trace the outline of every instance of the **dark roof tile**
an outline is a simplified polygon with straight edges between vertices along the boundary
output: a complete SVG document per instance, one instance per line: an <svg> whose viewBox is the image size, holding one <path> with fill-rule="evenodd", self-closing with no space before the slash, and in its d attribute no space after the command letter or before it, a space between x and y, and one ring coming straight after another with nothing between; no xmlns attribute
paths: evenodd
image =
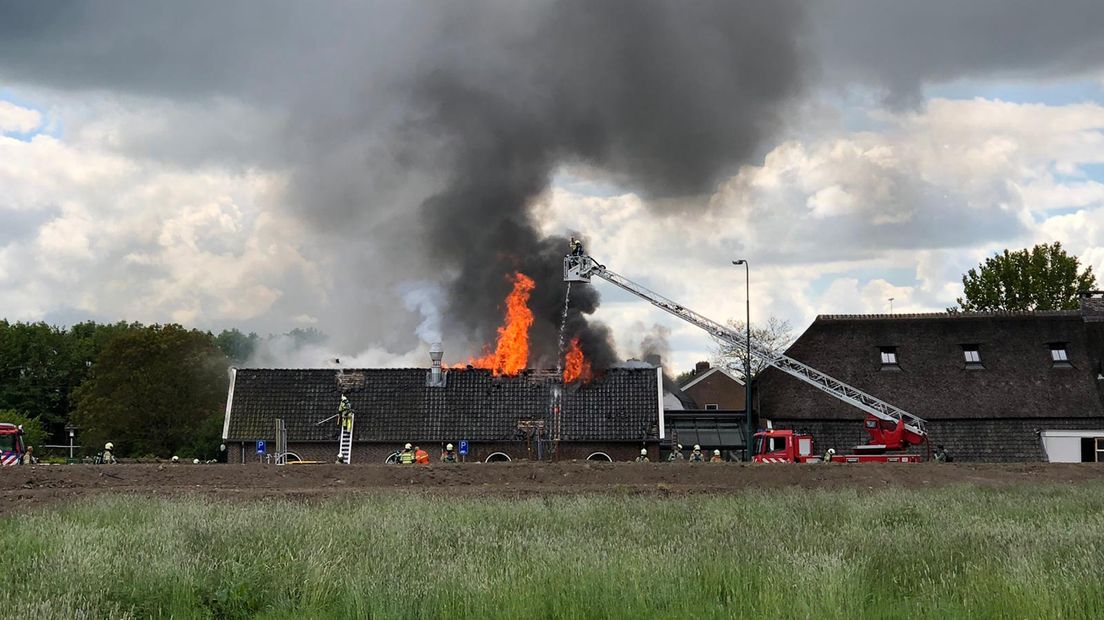
<svg viewBox="0 0 1104 620"><path fill-rule="evenodd" d="M553 389L562 388L562 439L569 440L619 441L640 439L654 434L660 406L657 369L613 369L585 385L561 386L554 373L533 370L516 377L493 377L489 371L474 369L448 371L445 388L426 387L426 369L372 369L346 370L344 375L363 374L363 386L346 392L356 412L354 432L358 441L468 440L479 441L511 440L517 437L519 420L544 420L550 429ZM336 438L337 422L318 423L336 414L340 396L335 370L238 369L232 389L231 409L226 432L228 440L250 440L273 437L275 419L283 418L290 441L327 441Z"/></svg>
<svg viewBox="0 0 1104 620"><path fill-rule="evenodd" d="M1095 417L1104 415L1099 390L1100 355L1104 344L1101 323L1085 323L1077 312L1059 312L819 317L787 351L787 355L918 416L929 419L1025 417ZM862 412L776 369L768 369L758 381L763 416L780 419L862 419ZM1056 368L1052 362L1048 342L1067 342L1071 368ZM896 347L900 372L883 372L879 355L879 347ZM983 370L966 369L962 345L978 344Z"/></svg>

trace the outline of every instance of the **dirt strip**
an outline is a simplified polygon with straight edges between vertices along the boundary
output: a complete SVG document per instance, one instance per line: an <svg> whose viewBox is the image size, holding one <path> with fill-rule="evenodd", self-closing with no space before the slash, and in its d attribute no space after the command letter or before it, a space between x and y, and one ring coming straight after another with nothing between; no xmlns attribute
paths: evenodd
<svg viewBox="0 0 1104 620"><path fill-rule="evenodd" d="M946 464L780 465L563 462L410 466L380 465L292 465L283 467L254 465L126 464L111 466L71 465L38 465L30 467L11 467L0 470L0 515L38 506L47 506L102 493L124 493L151 496L198 494L218 498L252 499L269 498L321 499L352 493L400 489L467 496L521 496L602 492L661 494L733 493L751 489L805 488L848 489L919 488L960 484L999 486L1030 484L1075 484L1104 482L1104 468L1095 464Z"/></svg>

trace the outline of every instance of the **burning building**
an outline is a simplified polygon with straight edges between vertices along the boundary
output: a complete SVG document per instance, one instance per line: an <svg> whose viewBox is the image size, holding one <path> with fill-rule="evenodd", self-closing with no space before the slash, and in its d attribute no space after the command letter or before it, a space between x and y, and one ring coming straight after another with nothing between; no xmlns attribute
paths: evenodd
<svg viewBox="0 0 1104 620"><path fill-rule="evenodd" d="M656 455L663 426L662 377L660 368L612 368L589 381L564 384L559 370L522 370L515 375L495 374L494 370L475 368L451 369L438 366L440 351L434 351L435 362L431 369L363 369L336 371L329 369L233 369L223 431L230 463L256 462L256 441L274 441L276 420L282 420L286 428L289 453L303 460L334 461L337 453L338 423L334 418L343 391L337 380L357 386L344 389L355 411L353 463L382 463L406 442L421 446L435 456L446 443L468 442L468 461L575 459L632 460L643 446Z"/></svg>
<svg viewBox="0 0 1104 620"><path fill-rule="evenodd" d="M564 345L561 368L550 370L527 369L530 349L529 333L535 319L528 305L536 283L519 271L511 276L512 289L504 301L504 316L494 348L449 369L442 364L444 353L440 345L430 347L430 369L234 369L230 385L223 432L230 462L250 463L257 442L275 439L278 419L286 430L288 451L301 460L336 461L339 430L335 414L343 393L354 408L353 459L357 462L384 462L403 444L412 443L434 453L448 443L468 445L467 461L570 459L632 460L642 447L657 450L664 426L662 369L657 366L596 369L577 335Z"/></svg>

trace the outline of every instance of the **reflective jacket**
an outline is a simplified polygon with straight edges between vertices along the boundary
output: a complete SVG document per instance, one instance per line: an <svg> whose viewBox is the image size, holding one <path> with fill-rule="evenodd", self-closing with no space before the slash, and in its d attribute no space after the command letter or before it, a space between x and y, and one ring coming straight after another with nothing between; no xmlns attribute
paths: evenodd
<svg viewBox="0 0 1104 620"><path fill-rule="evenodd" d="M415 452L414 457L416 463L421 464L429 464L430 460L428 452L420 449Z"/></svg>
<svg viewBox="0 0 1104 620"><path fill-rule="evenodd" d="M689 461L694 462L701 462L704 460L702 452L698 451L692 451L689 458Z"/></svg>
<svg viewBox="0 0 1104 620"><path fill-rule="evenodd" d="M443 462L448 462L453 463L457 462L457 457L455 451L445 451L442 453L441 460Z"/></svg>
<svg viewBox="0 0 1104 620"><path fill-rule="evenodd" d="M413 464L415 457L413 451L409 450L403 450L399 455L399 464Z"/></svg>

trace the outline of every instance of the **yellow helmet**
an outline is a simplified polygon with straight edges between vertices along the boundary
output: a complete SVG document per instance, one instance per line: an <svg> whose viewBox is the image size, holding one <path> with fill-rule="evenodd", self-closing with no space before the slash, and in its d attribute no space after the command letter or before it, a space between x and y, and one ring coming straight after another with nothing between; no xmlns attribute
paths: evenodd
<svg viewBox="0 0 1104 620"><path fill-rule="evenodd" d="M114 446L113 447L113 443L109 442L105 444L105 450L109 450L107 451L113 450Z"/></svg>

